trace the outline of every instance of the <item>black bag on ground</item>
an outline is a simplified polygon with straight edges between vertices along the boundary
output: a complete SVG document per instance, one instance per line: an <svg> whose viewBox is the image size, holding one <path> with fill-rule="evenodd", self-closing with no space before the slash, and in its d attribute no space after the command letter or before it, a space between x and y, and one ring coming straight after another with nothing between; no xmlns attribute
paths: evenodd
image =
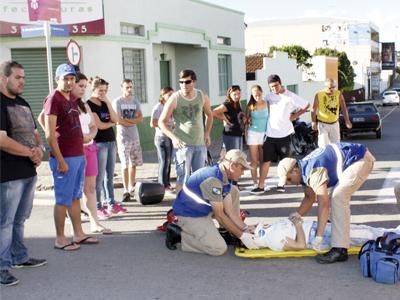
<svg viewBox="0 0 400 300"><path fill-rule="evenodd" d="M135 199L143 205L148 205L160 203L163 200L165 192L165 188L162 184L154 182L137 182L135 188Z"/></svg>

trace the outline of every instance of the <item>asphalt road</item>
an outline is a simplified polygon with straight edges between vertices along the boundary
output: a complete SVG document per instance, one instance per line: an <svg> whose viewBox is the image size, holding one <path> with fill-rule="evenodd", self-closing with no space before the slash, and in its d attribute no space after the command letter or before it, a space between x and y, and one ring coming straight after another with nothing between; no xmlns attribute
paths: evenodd
<svg viewBox="0 0 400 300"><path fill-rule="evenodd" d="M159 205L145 207L135 203L128 204L128 214L114 217L105 223L116 232L110 236L99 236L100 245L82 246L79 251L67 252L53 249L55 231L53 220L52 194L48 191L37 192L31 218L26 222L26 243L33 257L42 257L48 259L48 265L40 268L13 270L14 275L22 281L15 287L0 288L0 299L170 299L377 299L400 299L399 285L383 285L362 277L356 256L351 257L348 262L329 265L319 265L311 258L269 259L246 259L235 257L232 247L223 257L214 257L168 250L164 245L164 234L156 231L155 227L163 222L173 198L171 194ZM384 119L383 137L378 141L373 134L353 136L350 141L364 143L377 158L373 173L361 189L354 196L352 202L352 222L387 227L394 227L400 224L400 209L396 206L392 186L400 180L400 132L399 127L400 107L379 108ZM241 192L242 207L250 212L248 223L285 217L297 207L301 200L301 188L292 186L288 188L286 193L280 194L271 191L262 196L251 196L247 190ZM266 185L275 186L277 181L276 168L272 167ZM250 185L250 175L246 173L241 183ZM122 190L117 188L116 193L119 198L122 194ZM315 218L315 207L309 217ZM84 228L89 229L86 222Z"/></svg>

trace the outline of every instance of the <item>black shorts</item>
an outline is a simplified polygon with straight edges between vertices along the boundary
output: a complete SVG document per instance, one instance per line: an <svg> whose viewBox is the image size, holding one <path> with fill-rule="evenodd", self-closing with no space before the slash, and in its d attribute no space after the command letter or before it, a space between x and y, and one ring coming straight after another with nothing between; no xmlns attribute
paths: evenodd
<svg viewBox="0 0 400 300"><path fill-rule="evenodd" d="M277 138L267 137L263 145L263 162L278 161L282 160L283 158L290 157L291 151L291 137L289 134L289 136L281 138Z"/></svg>

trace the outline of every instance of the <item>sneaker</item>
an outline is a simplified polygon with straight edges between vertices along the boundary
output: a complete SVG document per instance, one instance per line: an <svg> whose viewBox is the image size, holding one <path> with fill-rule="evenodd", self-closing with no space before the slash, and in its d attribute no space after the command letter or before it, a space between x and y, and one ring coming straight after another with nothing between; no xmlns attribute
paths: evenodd
<svg viewBox="0 0 400 300"><path fill-rule="evenodd" d="M26 267L30 268L39 267L47 264L47 261L44 259L40 259L30 258L29 260L25 262L20 264L17 264L10 266L14 269L24 268Z"/></svg>
<svg viewBox="0 0 400 300"><path fill-rule="evenodd" d="M122 214L127 212L127 209L118 204L114 204L111 208L112 209L108 210L108 213L117 214Z"/></svg>
<svg viewBox="0 0 400 300"><path fill-rule="evenodd" d="M260 195L264 193L264 189L259 187L255 188L250 191L251 194L256 195Z"/></svg>
<svg viewBox="0 0 400 300"><path fill-rule="evenodd" d="M271 188L267 186L267 187L264 188L265 193L266 192L268 192L272 189Z"/></svg>
<svg viewBox="0 0 400 300"><path fill-rule="evenodd" d="M7 270L1 270L0 273L0 283L5 286L10 286L15 285L19 283L19 280L15 277Z"/></svg>
<svg viewBox="0 0 400 300"><path fill-rule="evenodd" d="M122 200L122 202L130 202L131 200L131 194L129 192L125 192L123 195Z"/></svg>
<svg viewBox="0 0 400 300"><path fill-rule="evenodd" d="M277 192L281 192L281 193L285 192L285 190L284 186L277 186L276 190Z"/></svg>
<svg viewBox="0 0 400 300"><path fill-rule="evenodd" d="M135 196L135 187L129 191L129 193L131 197L132 198L136 197Z"/></svg>
<svg viewBox="0 0 400 300"><path fill-rule="evenodd" d="M105 208L101 208L97 210L97 215L100 220L105 220L109 218L110 218L110 214L108 212Z"/></svg>

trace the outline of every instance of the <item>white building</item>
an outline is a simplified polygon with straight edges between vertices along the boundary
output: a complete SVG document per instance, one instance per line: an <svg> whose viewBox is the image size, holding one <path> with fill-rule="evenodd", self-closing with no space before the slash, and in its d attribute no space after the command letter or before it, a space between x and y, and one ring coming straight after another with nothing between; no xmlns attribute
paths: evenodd
<svg viewBox="0 0 400 300"><path fill-rule="evenodd" d="M262 68L255 71L255 79L247 81L248 100L250 97L252 85L260 85L263 89L265 94L270 91L267 90L267 79L270 74L278 74L282 81L282 85L287 89L297 94L301 97L309 101L311 106L313 103L314 97L316 92L323 89L325 80L322 75L327 73L326 64L326 59L335 60L337 58L332 58L320 57L316 64L314 71L314 75L317 80L309 80L303 81L303 72L297 68L297 63L295 59L288 58L288 54L285 52L274 52L272 57L265 56L263 59ZM301 118L307 122L311 122L311 118L310 114L304 114ZM336 65L336 74L337 72L337 63ZM332 69L335 67L329 67ZM318 80L319 77L322 80Z"/></svg>
<svg viewBox="0 0 400 300"><path fill-rule="evenodd" d="M381 74L380 59L379 30L377 26L370 22L365 21L330 18L301 18L303 19L281 20L272 20L249 23L246 29L245 34L246 54L250 54L260 52L268 52L270 46L277 46L298 44L302 46L308 50L312 56L316 48L323 48L327 47L346 52L356 74L355 83L355 88L365 87L367 95L375 96L379 95Z"/></svg>
<svg viewBox="0 0 400 300"><path fill-rule="evenodd" d="M142 109L145 117L149 115L153 106L158 102L160 88L169 85L175 89L179 89L178 80L179 71L183 69L192 69L196 72L198 79L197 87L209 94L212 104L218 104L224 100L228 86L235 83L245 88L244 13L197 0L132 0L128 1L118 0L84 0L80 1L62 0L62 21L70 26L69 30L75 34L72 38L80 45L82 56L79 66L82 72L89 76L99 75L110 83L108 98L112 99L120 95L120 84L123 78L133 78L136 93L142 102ZM0 61L15 59L24 65L27 77L26 89L24 95L32 104L35 114L40 110L43 99L48 94L45 46L44 37L22 39L19 35L19 25L28 23L27 1L9 0L0 0L0 6L2 26L0 52ZM60 63L66 62L65 48L70 37L52 37L51 42L53 57L53 69ZM101 34L89 34L100 29ZM145 126L141 126L140 130L151 130ZM152 134L147 141L152 145ZM102 33L100 25L104 24Z"/></svg>

